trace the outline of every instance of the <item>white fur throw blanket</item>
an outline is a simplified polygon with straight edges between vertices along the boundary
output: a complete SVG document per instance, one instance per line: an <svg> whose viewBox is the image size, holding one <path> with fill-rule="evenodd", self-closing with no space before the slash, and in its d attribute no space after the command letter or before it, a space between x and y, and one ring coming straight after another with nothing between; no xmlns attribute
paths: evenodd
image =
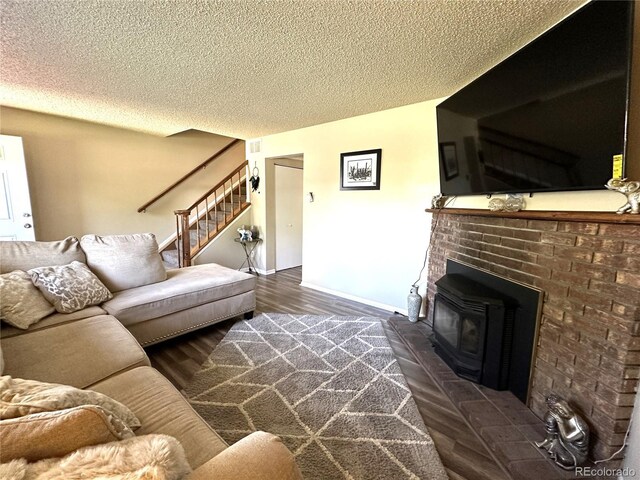
<svg viewBox="0 0 640 480"><path fill-rule="evenodd" d="M75 480L86 479L109 480L181 480L191 472L182 447L175 438L164 435L145 435L117 442L82 448L62 458L46 459L31 464L21 459L0 465L0 479L7 480Z"/></svg>

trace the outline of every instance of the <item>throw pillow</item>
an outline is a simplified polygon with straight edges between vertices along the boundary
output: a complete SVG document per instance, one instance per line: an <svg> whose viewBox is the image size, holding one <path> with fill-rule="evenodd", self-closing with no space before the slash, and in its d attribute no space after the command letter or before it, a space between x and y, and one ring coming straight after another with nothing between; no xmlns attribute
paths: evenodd
<svg viewBox="0 0 640 480"><path fill-rule="evenodd" d="M9 273L0 275L0 318L11 325L21 329L26 329L31 325L37 322L55 311L53 306L32 283L30 275L23 271L16 270Z"/></svg>
<svg viewBox="0 0 640 480"><path fill-rule="evenodd" d="M82 309L88 306L100 304L112 298L112 294L89 269L85 264L75 261L70 264L62 266L39 267L27 271L31 276L33 284L38 287L46 299L53 304L56 310L61 313L71 313Z"/></svg>
<svg viewBox="0 0 640 480"><path fill-rule="evenodd" d="M144 234L118 235L105 236L86 235L81 238L80 242L87 258L87 264L111 291L115 292L166 280L167 276L165 268L158 250L158 245L154 234L148 233Z"/></svg>
<svg viewBox="0 0 640 480"><path fill-rule="evenodd" d="M0 464L0 478L6 478L11 480L46 479L82 480L99 478L105 480L180 480L185 478L192 472L181 444L174 438L164 435L154 434L131 438L118 442L94 446L84 447L62 458L52 458L29 464L23 459Z"/></svg>
<svg viewBox="0 0 640 480"><path fill-rule="evenodd" d="M60 410L83 405L94 405L99 406L112 413L133 430L141 426L140 422L130 409L121 403L103 394L90 390L82 390L71 386L14 378L10 376L1 376L0 381L0 420L20 417L26 415L43 412Z"/></svg>
<svg viewBox="0 0 640 480"><path fill-rule="evenodd" d="M0 420L0 462L6 462L16 459L23 458L30 462L47 458L63 456L82 447L116 441L134 436L133 432L122 422L109 412L98 406L85 405L58 411L33 414L18 418L4 420Z"/></svg>
<svg viewBox="0 0 640 480"><path fill-rule="evenodd" d="M65 265L75 261L79 261L85 263L86 258L80 246L79 240L75 237L68 237L62 240L46 242L38 241L4 241L0 242L0 257L2 261L0 264L0 273L6 273L15 270L27 270L45 265Z"/></svg>

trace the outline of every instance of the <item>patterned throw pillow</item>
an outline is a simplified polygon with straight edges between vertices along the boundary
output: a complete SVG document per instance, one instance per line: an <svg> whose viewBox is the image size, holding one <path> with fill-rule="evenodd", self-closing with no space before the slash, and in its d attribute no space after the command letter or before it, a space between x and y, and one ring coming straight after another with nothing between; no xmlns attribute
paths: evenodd
<svg viewBox="0 0 640 480"><path fill-rule="evenodd" d="M21 329L26 329L31 325L37 322L55 311L53 306L32 283L30 275L23 271L16 270L9 273L0 275L0 318L11 325Z"/></svg>
<svg viewBox="0 0 640 480"><path fill-rule="evenodd" d="M74 260L71 264L62 266L41 267L32 269L27 272L31 275L33 284L39 289L47 300L52 303L57 311L61 313L71 313L82 309L88 306L100 304L112 298L112 294L89 269L85 264Z"/></svg>

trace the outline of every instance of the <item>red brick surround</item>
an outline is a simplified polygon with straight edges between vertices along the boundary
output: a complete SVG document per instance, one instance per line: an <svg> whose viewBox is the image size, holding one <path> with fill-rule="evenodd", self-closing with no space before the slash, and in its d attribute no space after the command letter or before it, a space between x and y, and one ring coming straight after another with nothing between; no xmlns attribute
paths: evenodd
<svg viewBox="0 0 640 480"><path fill-rule="evenodd" d="M621 446L629 423L640 372L640 225L634 220L630 223L619 223L623 218L614 215L570 216L560 220L550 211L546 220L541 212L523 212L510 218L505 215L478 214L473 211L452 213L445 211L434 213L433 232L428 269L430 319L435 289L434 282L444 274L446 258L451 258L489 271L509 279L539 288L544 294L529 406L540 419L546 411L544 399L549 390L561 394L585 416L593 431L593 456L597 458L607 457Z"/></svg>

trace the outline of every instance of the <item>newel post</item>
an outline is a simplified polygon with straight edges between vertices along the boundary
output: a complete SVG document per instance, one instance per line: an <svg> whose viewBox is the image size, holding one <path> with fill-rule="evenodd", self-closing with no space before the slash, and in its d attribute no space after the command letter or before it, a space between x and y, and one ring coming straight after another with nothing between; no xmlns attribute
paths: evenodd
<svg viewBox="0 0 640 480"><path fill-rule="evenodd" d="M186 267L191 265L190 227L189 222L190 210L175 210L174 213L176 216L177 222L177 233L180 267Z"/></svg>

